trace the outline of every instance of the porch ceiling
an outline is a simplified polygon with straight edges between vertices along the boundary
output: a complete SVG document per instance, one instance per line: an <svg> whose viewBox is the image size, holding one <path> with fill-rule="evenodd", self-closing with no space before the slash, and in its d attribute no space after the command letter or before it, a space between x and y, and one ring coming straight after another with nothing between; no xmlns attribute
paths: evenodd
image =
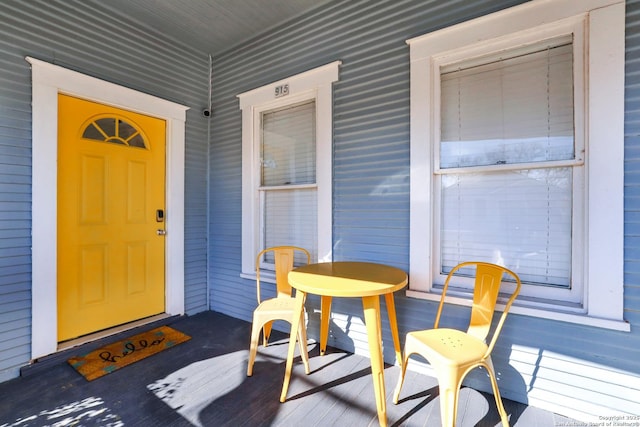
<svg viewBox="0 0 640 427"><path fill-rule="evenodd" d="M109 7L126 14L131 18L146 27L155 29L174 39L214 56L234 46L251 39L264 32L327 2L327 0L173 0L110 0Z"/></svg>

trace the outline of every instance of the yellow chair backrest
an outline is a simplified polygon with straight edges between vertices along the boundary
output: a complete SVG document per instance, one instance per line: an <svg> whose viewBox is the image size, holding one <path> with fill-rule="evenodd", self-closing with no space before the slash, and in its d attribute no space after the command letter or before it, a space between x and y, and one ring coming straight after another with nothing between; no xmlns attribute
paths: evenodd
<svg viewBox="0 0 640 427"><path fill-rule="evenodd" d="M261 303L260 286L260 265L265 254L269 252L273 252L274 259L276 286L276 291L277 297L286 296L290 297L292 294L292 289L288 281L288 273L294 268L295 256L296 252L300 252L306 256L306 264L310 263L310 254L306 249L295 246L277 246L264 249L256 256L256 269L257 295L258 303Z"/></svg>
<svg viewBox="0 0 640 427"><path fill-rule="evenodd" d="M507 268L494 264L476 261L469 261L457 265L450 271L444 284L442 296L436 317L434 328L438 328L439 323L449 282L456 272L461 269L476 266L474 293L472 305L470 322L466 333L484 341L487 337L490 331L493 317L504 275L511 276L516 287L507 301L488 348L487 355L490 355L511 306L521 288L521 281L517 274Z"/></svg>

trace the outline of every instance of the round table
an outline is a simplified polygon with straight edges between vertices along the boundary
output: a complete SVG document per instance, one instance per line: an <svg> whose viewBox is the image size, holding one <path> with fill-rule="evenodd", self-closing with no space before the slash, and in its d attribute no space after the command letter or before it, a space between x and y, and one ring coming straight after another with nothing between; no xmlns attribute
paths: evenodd
<svg viewBox="0 0 640 427"><path fill-rule="evenodd" d="M366 262L340 261L304 265L293 270L288 275L290 285L296 289L296 310L298 314L293 317L284 381L280 401L285 402L292 369L297 331L307 293L321 295L321 316L320 351L323 355L326 349L331 302L333 297L362 297L370 353L373 381L378 417L381 426L387 426L386 407L386 399L384 379L384 363L382 355L382 341L379 297L384 294L397 362L402 363L402 361L393 293L405 287L408 281L407 274L400 269L382 264Z"/></svg>

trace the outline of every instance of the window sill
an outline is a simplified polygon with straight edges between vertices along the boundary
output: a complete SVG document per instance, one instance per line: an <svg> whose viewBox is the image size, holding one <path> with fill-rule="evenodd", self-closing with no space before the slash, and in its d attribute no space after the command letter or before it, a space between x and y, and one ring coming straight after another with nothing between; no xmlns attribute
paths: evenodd
<svg viewBox="0 0 640 427"><path fill-rule="evenodd" d="M270 283L276 283L275 277L275 273L274 272L266 271L261 271L260 276L260 280L261 282ZM241 278L251 280L255 282L257 278L255 272L253 273L241 273L240 276Z"/></svg>
<svg viewBox="0 0 640 427"><path fill-rule="evenodd" d="M510 309L510 313L545 319L601 328L626 332L630 332L630 324L623 320L608 319L591 316L585 313L572 312L571 307L561 307L557 305L553 305L549 302L529 300L520 301L516 300ZM471 293L457 290L448 295L445 302L465 306L471 306ZM441 293L406 290L407 297L439 302ZM498 310L502 310L505 304L498 303Z"/></svg>

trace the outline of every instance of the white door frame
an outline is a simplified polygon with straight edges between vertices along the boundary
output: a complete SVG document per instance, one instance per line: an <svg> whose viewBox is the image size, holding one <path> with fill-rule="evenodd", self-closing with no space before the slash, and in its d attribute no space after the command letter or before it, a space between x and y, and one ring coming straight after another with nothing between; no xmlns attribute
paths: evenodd
<svg viewBox="0 0 640 427"><path fill-rule="evenodd" d="M188 107L26 56L32 70L32 334L31 356L32 360L58 351L57 334L57 158L58 94L62 93L163 119L167 122L166 179L167 233L166 237L165 276L166 313L171 315L184 314L184 170L185 124Z"/></svg>

